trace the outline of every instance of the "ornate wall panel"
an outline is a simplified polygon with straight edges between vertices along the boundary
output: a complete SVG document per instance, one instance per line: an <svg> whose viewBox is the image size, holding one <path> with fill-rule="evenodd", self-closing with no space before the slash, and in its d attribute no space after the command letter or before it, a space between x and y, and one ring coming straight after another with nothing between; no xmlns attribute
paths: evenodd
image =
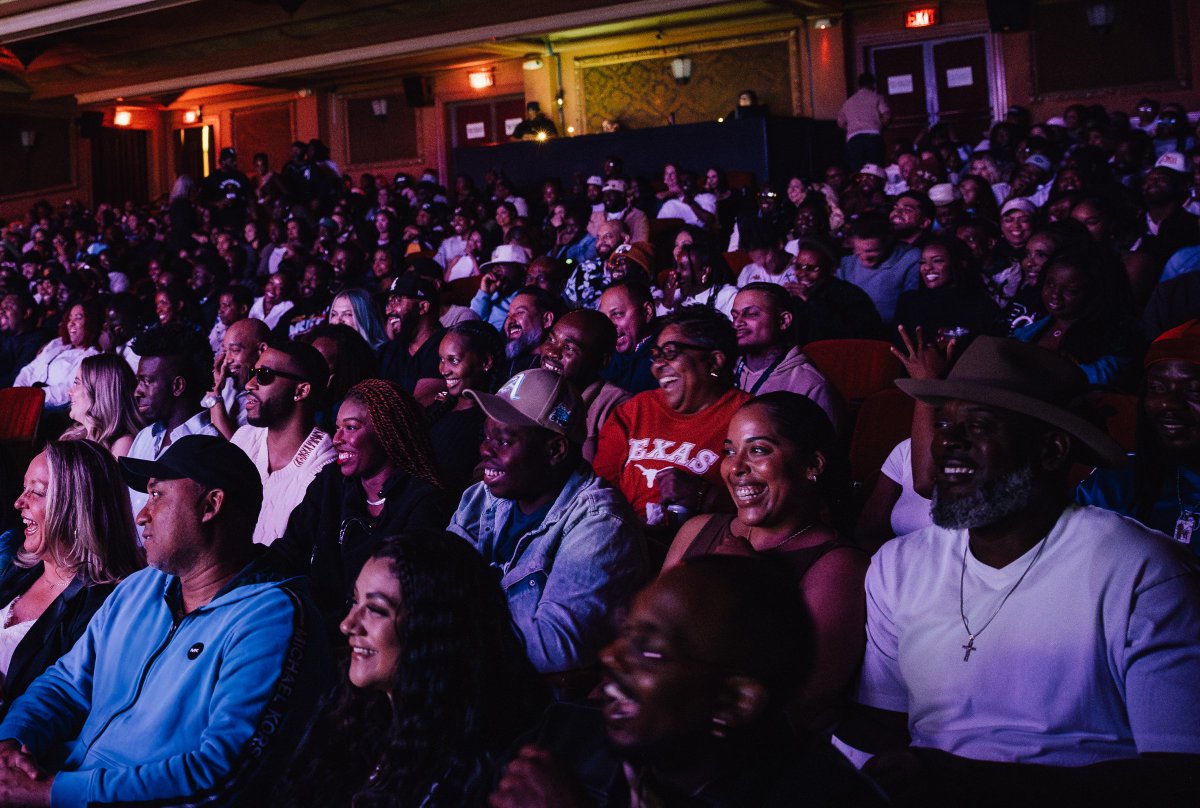
<svg viewBox="0 0 1200 808"><path fill-rule="evenodd" d="M702 44L685 47L576 59L576 83L582 98L587 132L600 132L602 120L616 118L634 129L666 125L672 113L679 124L712 121L731 112L742 89L753 89L774 114L793 115L791 35L786 32L750 41ZM686 84L677 84L671 75L671 60L677 56L684 56L692 60L691 81Z"/></svg>

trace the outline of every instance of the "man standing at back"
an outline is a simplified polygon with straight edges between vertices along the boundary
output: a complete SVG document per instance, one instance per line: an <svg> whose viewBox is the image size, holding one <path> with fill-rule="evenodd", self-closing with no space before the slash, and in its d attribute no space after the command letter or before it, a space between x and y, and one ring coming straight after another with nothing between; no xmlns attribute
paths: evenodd
<svg viewBox="0 0 1200 808"><path fill-rule="evenodd" d="M858 76L858 89L844 102L837 116L838 125L846 131L846 153L849 166L852 172L857 171L866 163L885 164L882 130L890 122L891 112L886 100L877 90L874 74L864 72Z"/></svg>
<svg viewBox="0 0 1200 808"><path fill-rule="evenodd" d="M330 436L316 426L315 415L325 391L328 368L319 351L306 343L279 342L264 349L248 375L245 406L249 423L233 434L231 441L245 452L257 468L263 487L263 502L253 537L255 543L269 545L283 534L292 510L303 498L316 473L336 457Z"/></svg>
<svg viewBox="0 0 1200 808"><path fill-rule="evenodd" d="M157 461L121 460L127 483L150 496L136 520L144 530L148 568L121 583L90 622L85 636L14 703L0 727L0 787L9 805L188 804L261 805L302 732L328 678L330 657L304 581L281 576L250 542L263 492L256 471L241 451L220 437L191 435L180 438Z"/></svg>

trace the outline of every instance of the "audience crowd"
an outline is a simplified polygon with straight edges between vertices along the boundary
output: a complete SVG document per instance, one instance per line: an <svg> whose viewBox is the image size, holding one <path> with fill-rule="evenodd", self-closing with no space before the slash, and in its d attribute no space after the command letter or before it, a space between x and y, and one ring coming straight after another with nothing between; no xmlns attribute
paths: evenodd
<svg viewBox="0 0 1200 808"><path fill-rule="evenodd" d="M0 520L0 806L115 804L494 806L1194 805L1200 778L1200 149L1183 110L1145 100L1134 115L1079 105L1037 125L1018 107L984 134L935 125L915 140L879 144L815 175L755 181L717 166L666 164L661 177L626 176L621 156L524 188L496 170L481 178L342 176L321 141L296 142L279 171L260 153L248 178L230 147L205 179L181 176L162 204L41 202L0 230L0 385L43 408L36 452L9 445L0 461L0 488L16 504ZM849 453L884 425L847 384L866 344L904 368L903 441L864 474ZM1136 429L1110 433L1116 402L1136 411Z"/></svg>

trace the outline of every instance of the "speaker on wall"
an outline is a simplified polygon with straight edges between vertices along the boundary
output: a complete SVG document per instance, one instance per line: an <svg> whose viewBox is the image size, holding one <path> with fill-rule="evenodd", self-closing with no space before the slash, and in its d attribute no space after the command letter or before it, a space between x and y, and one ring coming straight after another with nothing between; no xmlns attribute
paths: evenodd
<svg viewBox="0 0 1200 808"><path fill-rule="evenodd" d="M406 102L410 108L429 106L433 104L431 81L428 77L418 76L407 76L402 79Z"/></svg>
<svg viewBox="0 0 1200 808"><path fill-rule="evenodd" d="M987 0L987 9L991 32L1012 32L1023 31L1029 29L1032 0Z"/></svg>
<svg viewBox="0 0 1200 808"><path fill-rule="evenodd" d="M87 139L91 139L98 135L102 127L104 115L102 111L81 111L78 121L80 136Z"/></svg>

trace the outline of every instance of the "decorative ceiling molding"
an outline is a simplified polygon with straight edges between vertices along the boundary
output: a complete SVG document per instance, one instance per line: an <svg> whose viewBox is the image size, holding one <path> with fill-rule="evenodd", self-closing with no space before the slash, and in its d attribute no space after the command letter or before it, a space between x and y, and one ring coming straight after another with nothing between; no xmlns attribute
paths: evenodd
<svg viewBox="0 0 1200 808"><path fill-rule="evenodd" d="M107 22L169 8L195 3L199 0L77 0L40 9L0 17L0 42L11 43L62 32L100 22Z"/></svg>

